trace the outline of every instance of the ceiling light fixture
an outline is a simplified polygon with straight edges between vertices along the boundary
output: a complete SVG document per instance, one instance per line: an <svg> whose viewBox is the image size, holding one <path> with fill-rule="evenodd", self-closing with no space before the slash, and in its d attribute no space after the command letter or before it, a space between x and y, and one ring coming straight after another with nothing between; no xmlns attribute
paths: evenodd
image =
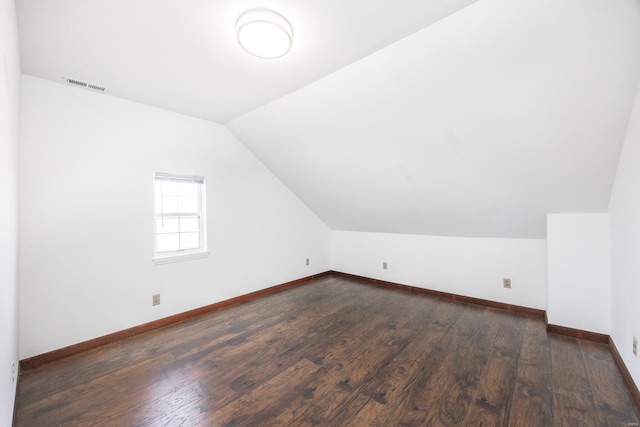
<svg viewBox="0 0 640 427"><path fill-rule="evenodd" d="M280 57L286 54L291 48L293 35L291 26L287 20L279 14L270 10L263 9L247 11L239 17L236 26L238 42L244 50L253 55L262 58L271 59Z"/></svg>

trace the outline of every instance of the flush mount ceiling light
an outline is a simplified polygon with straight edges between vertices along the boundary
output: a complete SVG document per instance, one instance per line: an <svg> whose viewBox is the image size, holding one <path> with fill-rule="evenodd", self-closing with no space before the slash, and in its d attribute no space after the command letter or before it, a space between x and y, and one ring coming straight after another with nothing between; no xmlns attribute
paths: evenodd
<svg viewBox="0 0 640 427"><path fill-rule="evenodd" d="M236 26L238 42L244 50L255 56L262 58L271 59L280 57L284 55L290 50L292 43L292 29L290 24L284 17L277 13L270 10L263 9L247 11L239 17Z"/></svg>

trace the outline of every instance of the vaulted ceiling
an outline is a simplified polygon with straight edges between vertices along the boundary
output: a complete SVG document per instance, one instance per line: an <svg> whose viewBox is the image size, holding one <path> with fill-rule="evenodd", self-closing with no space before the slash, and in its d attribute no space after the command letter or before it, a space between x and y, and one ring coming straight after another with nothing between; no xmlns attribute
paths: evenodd
<svg viewBox="0 0 640 427"><path fill-rule="evenodd" d="M106 86L111 95L221 123L228 121L295 90L421 29L462 8L476 0L402 0L402 8L388 0L263 0L108 0L16 0L23 73L59 82L66 76ZM294 44L289 54L277 60L266 60L253 57L240 48L236 39L236 22L243 12L258 8L270 8L285 16L293 24Z"/></svg>
<svg viewBox="0 0 640 427"><path fill-rule="evenodd" d="M406 0L402 1L278 0L187 0L176 2L144 0L17 0L18 19L23 73L60 82L67 76L107 86L108 94L224 124L332 229L459 236L544 238L546 213L606 211L626 124L640 76L640 0ZM233 26L241 12L258 7L272 8L287 17L293 25L294 43L291 53L275 61L252 58L237 45Z"/></svg>

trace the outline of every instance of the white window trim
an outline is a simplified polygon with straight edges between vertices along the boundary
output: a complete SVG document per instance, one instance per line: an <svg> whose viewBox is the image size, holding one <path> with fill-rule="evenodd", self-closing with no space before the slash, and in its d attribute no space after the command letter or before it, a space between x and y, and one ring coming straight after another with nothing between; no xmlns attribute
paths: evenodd
<svg viewBox="0 0 640 427"><path fill-rule="evenodd" d="M155 181L160 180L171 180L175 181L184 180L194 181L202 184L199 200L200 204L201 224L200 231L201 247L196 249L186 249L168 252L156 252L156 244L155 240L157 237L156 218L157 220L155 201L153 210L154 216L154 255L152 259L154 265L160 265L186 261L205 258L209 256L210 252L207 248L206 215L206 193L204 185L204 178L196 176L191 177L187 176L155 172L153 178L155 187ZM154 191L154 201L155 199L155 189Z"/></svg>
<svg viewBox="0 0 640 427"><path fill-rule="evenodd" d="M152 260L155 265L160 265L191 260L205 258L209 257L210 251L206 249L197 249L199 250L185 251L178 254L174 252L169 253L164 255L156 254Z"/></svg>

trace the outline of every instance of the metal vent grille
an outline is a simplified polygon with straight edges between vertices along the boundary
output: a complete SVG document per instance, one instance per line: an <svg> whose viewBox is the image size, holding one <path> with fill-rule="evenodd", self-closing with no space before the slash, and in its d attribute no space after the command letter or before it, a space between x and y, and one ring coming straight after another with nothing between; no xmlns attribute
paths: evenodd
<svg viewBox="0 0 640 427"><path fill-rule="evenodd" d="M99 92L106 92L106 87L99 85L83 81L78 79L70 78L65 78L66 83L72 85Z"/></svg>

